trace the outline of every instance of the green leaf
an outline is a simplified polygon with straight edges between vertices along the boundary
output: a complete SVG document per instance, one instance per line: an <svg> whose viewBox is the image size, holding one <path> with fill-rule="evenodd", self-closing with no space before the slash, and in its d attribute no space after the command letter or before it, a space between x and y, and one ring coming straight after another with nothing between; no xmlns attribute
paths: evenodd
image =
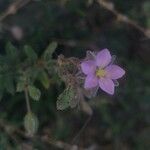
<svg viewBox="0 0 150 150"><path fill-rule="evenodd" d="M6 45L6 54L11 58L16 58L17 60L18 53L17 48L16 50L16 46L15 48L11 43L12 42L8 42Z"/></svg>
<svg viewBox="0 0 150 150"><path fill-rule="evenodd" d="M74 99L75 95L75 94L71 87L69 87L65 89L64 92L59 95L57 102L57 109L59 110L63 110L69 107L70 106L70 102Z"/></svg>
<svg viewBox="0 0 150 150"><path fill-rule="evenodd" d="M8 93L13 94L15 93L15 88L13 78L10 76L6 76L5 79L4 83L5 89L6 89Z"/></svg>
<svg viewBox="0 0 150 150"><path fill-rule="evenodd" d="M25 82L21 81L20 80L17 84L16 92L17 90L17 92L21 92L24 91L25 86Z"/></svg>
<svg viewBox="0 0 150 150"><path fill-rule="evenodd" d="M143 3L143 10L145 14L149 16L150 14L150 2L148 1L147 1Z"/></svg>
<svg viewBox="0 0 150 150"><path fill-rule="evenodd" d="M44 70L42 70L39 75L38 77L40 82L41 82L43 86L47 89L49 88L50 82L49 78L47 74Z"/></svg>
<svg viewBox="0 0 150 150"><path fill-rule="evenodd" d="M30 97L34 100L38 101L40 99L41 95L41 93L39 89L34 86L29 86L28 88Z"/></svg>
<svg viewBox="0 0 150 150"><path fill-rule="evenodd" d="M38 57L36 53L32 48L33 47L31 47L27 45L25 45L24 48L25 53L29 60L33 62L37 60Z"/></svg>
<svg viewBox="0 0 150 150"><path fill-rule="evenodd" d="M34 82L37 78L40 71L40 68L39 68L35 66L31 67L30 67L26 73L27 73L26 76L27 76L31 79L30 80Z"/></svg>
<svg viewBox="0 0 150 150"><path fill-rule="evenodd" d="M46 49L43 56L44 60L47 61L51 59L52 58L52 54L53 54L57 46L57 43L55 42L51 42L53 43L50 43L48 47Z"/></svg>
<svg viewBox="0 0 150 150"><path fill-rule="evenodd" d="M24 126L28 136L34 136L36 133L38 129L39 124L38 119L35 115L36 114L31 113L33 112L28 112L25 117L24 120Z"/></svg>

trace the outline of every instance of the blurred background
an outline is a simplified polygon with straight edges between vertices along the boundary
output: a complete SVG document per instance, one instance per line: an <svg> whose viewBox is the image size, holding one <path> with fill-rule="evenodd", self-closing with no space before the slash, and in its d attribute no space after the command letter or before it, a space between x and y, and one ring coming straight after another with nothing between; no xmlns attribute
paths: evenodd
<svg viewBox="0 0 150 150"><path fill-rule="evenodd" d="M11 0L0 0L0 54L5 54L6 43L10 42L21 51L22 47L27 44L31 46L40 56L51 41L56 41L58 46L53 56L55 60L60 53L68 57L73 57L84 58L87 50L97 51L104 48L108 48L112 54L117 56L116 60L126 71L124 78L119 81L120 86L116 88L115 96L110 96L100 91L97 97L87 100L93 110L93 115L87 126L78 138L77 145L80 147L71 147L72 150L82 149L91 150L150 150L150 86L150 46L149 32L150 24L150 1L146 0L133 0L131 1L107 0L100 1L94 0L25 0L17 7L17 11L12 8L7 11L9 7L17 1ZM41 88L42 95L39 102L31 101L32 109L34 113L38 116L39 122L39 129L37 135L41 137L70 144L73 138L83 125L89 116L77 108L60 111L56 110L56 99L63 90L63 87L55 82L46 90ZM54 143L49 140L47 142L23 137L19 134L15 135L12 128L23 131L23 119L26 113L25 101L23 92L12 95L5 93L0 103L0 150L14 150L18 149L33 150L58 150L62 148L58 143ZM125 18L119 18L119 14L123 14L134 22L132 22ZM104 1L106 3L100 4Z"/></svg>

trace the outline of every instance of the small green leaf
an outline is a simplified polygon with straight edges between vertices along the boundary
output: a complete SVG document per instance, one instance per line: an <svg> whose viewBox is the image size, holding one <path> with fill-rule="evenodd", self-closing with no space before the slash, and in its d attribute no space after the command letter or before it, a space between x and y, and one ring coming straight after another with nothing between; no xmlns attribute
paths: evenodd
<svg viewBox="0 0 150 150"><path fill-rule="evenodd" d="M17 49L10 43L12 42L8 42L6 45L6 54L11 58L16 58L17 60L18 53Z"/></svg>
<svg viewBox="0 0 150 150"><path fill-rule="evenodd" d="M52 54L53 54L57 46L57 43L55 42L51 42L53 43L50 43L48 47L46 49L43 56L44 60L47 61L51 59L52 58Z"/></svg>
<svg viewBox="0 0 150 150"><path fill-rule="evenodd" d="M17 84L16 92L17 90L17 92L21 92L24 91L25 86L25 82L21 81L20 80Z"/></svg>
<svg viewBox="0 0 150 150"><path fill-rule="evenodd" d="M63 110L69 107L70 106L70 102L74 99L75 94L71 87L69 87L65 89L64 92L59 95L57 102L57 109L59 110Z"/></svg>
<svg viewBox="0 0 150 150"><path fill-rule="evenodd" d="M145 1L143 4L143 10L145 14L149 16L150 14L150 2L149 1Z"/></svg>
<svg viewBox="0 0 150 150"><path fill-rule="evenodd" d="M5 80L4 83L5 88L7 91L8 92L11 94L14 94L15 92L14 82L12 77L10 76L6 76L4 80Z"/></svg>
<svg viewBox="0 0 150 150"><path fill-rule="evenodd" d="M31 81L35 81L37 78L40 71L40 68L39 68L35 66L31 67L30 67L26 73L28 73L25 75L29 77Z"/></svg>
<svg viewBox="0 0 150 150"><path fill-rule="evenodd" d="M41 93L39 89L34 86L29 86L28 88L30 97L35 100L38 101L40 99L41 95Z"/></svg>
<svg viewBox="0 0 150 150"><path fill-rule="evenodd" d="M49 88L50 81L48 76L46 72L43 70L42 70L39 75L39 77L38 77L43 86L47 89Z"/></svg>
<svg viewBox="0 0 150 150"><path fill-rule="evenodd" d="M36 53L32 48L33 47L31 47L27 45L25 47L24 45L24 50L26 55L30 61L34 61L33 62L37 60L38 57Z"/></svg>
<svg viewBox="0 0 150 150"><path fill-rule="evenodd" d="M35 135L38 129L39 124L38 119L35 115L36 114L31 113L33 112L28 112L25 117L24 120L24 126L28 136L32 136L31 137Z"/></svg>

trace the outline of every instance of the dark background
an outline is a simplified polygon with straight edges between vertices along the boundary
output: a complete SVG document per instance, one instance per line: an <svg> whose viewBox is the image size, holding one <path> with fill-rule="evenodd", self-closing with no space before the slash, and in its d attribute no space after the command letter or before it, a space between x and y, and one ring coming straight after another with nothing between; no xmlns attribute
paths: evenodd
<svg viewBox="0 0 150 150"><path fill-rule="evenodd" d="M96 98L89 100L89 104L92 106L94 113L92 118L78 140L78 145L89 148L89 150L101 149L106 150L146 150L150 149L150 116L149 118L150 109L150 39L133 26L127 23L121 23L117 20L115 15L101 6L96 1L80 0L35 0L20 9L16 14L8 16L0 24L0 54L5 53L5 46L8 41L20 49L26 44L31 45L36 51L40 55L51 41L58 41L58 46L53 56L55 60L59 54L64 54L67 58L72 56L80 58L84 58L87 50L93 50L97 51L103 48L108 48L112 54L117 55L117 63L126 70L126 74L120 81L120 86L116 88L115 96L109 96L101 91ZM54 139L70 143L73 138L85 122L88 116L78 109L68 109L64 111L57 111L56 106L56 100L59 94L62 89L56 84L54 84L47 90L42 89L42 96L39 102L32 101L32 109L39 119L40 123L38 134L39 136L45 134ZM115 5L115 9L124 14L141 26L147 30L150 26L150 2L147 0L114 0L110 1ZM24 98L24 94L16 94L12 96L6 93L0 103L0 118L4 119L18 128L22 128L23 120L26 110ZM15 144L14 139L0 128L0 150L13 149L36 149L40 150L47 149L55 150L56 148L50 144L34 141L20 137L19 141L20 145ZM4 12L13 1L11 0L0 0L0 15ZM12 31L14 27L18 29L14 35ZM21 38L17 38L18 32L22 32Z"/></svg>

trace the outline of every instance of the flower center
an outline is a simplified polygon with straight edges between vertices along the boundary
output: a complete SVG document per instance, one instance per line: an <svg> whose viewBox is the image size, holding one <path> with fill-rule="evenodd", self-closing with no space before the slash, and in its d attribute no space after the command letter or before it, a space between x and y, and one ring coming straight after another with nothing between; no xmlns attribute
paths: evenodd
<svg viewBox="0 0 150 150"><path fill-rule="evenodd" d="M103 69L98 69L96 72L96 76L100 78L100 77L104 77L106 75L106 71Z"/></svg>

